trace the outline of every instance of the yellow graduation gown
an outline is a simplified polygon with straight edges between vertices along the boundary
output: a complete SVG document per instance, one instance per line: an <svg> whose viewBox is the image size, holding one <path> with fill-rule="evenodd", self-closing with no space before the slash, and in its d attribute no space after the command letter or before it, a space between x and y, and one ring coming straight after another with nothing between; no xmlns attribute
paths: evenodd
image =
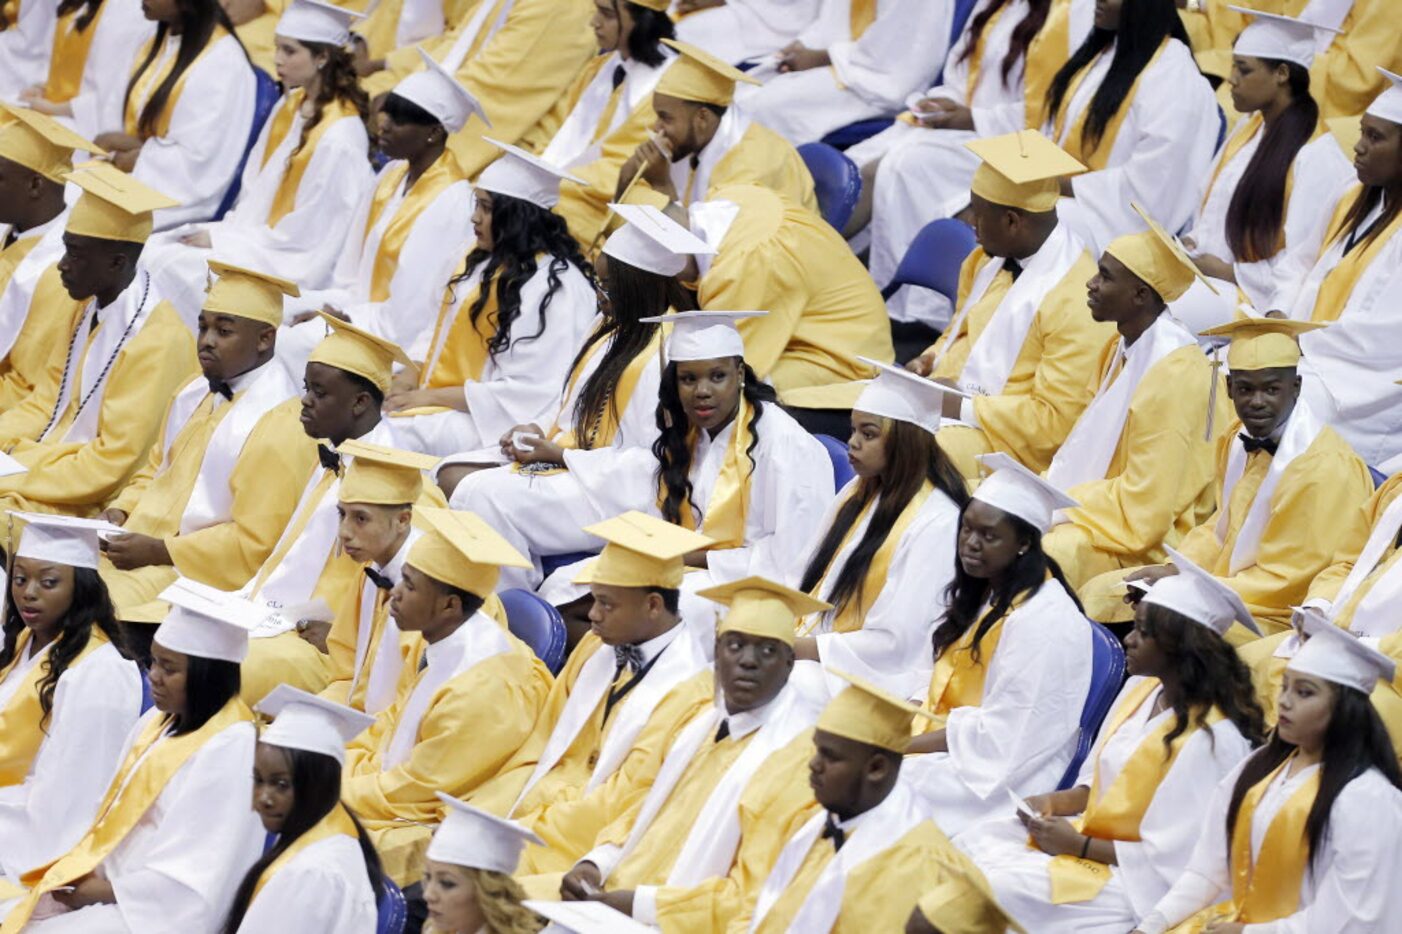
<svg viewBox="0 0 1402 934"><path fill-rule="evenodd" d="M64 353L87 303L72 300L62 285L56 264L48 267L39 277L24 321L8 354L0 363L0 425L0 447L8 448L22 438L32 438L42 431L50 411L44 410L43 419L36 425L34 412L16 413L19 404L46 386L55 391L62 374L64 358L61 351L55 363L55 350L60 347ZM24 239L16 242L0 254L0 272L6 284L21 260L36 245L37 240Z"/></svg>
<svg viewBox="0 0 1402 934"><path fill-rule="evenodd" d="M1316 56L1310 70L1310 93L1319 105L1321 119L1358 116L1389 83L1376 69L1380 66L1396 73L1402 69L1402 40L1399 36L1396 21L1397 6L1392 0L1353 0L1352 7L1340 26L1341 30L1324 53ZM1308 4L1308 0L1287 0L1286 15L1299 16Z"/></svg>
<svg viewBox="0 0 1402 934"><path fill-rule="evenodd" d="M275 52L275 32L277 23L286 7L288 0L263 0L265 12L246 23L236 26L235 32L245 48L254 66L260 68L275 79L277 75L274 56ZM336 4L343 6L352 6L349 4Z"/></svg>
<svg viewBox="0 0 1402 934"><path fill-rule="evenodd" d="M1307 600L1324 599L1333 602L1366 545L1373 527L1378 524L1386 510L1402 491L1402 474L1396 474L1381 485L1361 508L1337 515L1333 521L1342 525L1339 542L1331 563L1312 580L1307 596ZM1338 625L1349 629L1357 605L1398 560L1402 552L1395 541L1387 547L1373 571L1364 580L1344 606L1333 608L1334 618Z"/></svg>
<svg viewBox="0 0 1402 934"><path fill-rule="evenodd" d="M977 455L1001 450L1036 472L1043 472L1098 388L1092 380L1096 365L1118 336L1112 325L1094 322L1087 307L1085 283L1096 274L1096 260L1085 251L1041 301L1001 394L976 396L972 404L979 427L947 426L938 431L937 441L966 479L978 478ZM956 336L943 335L929 350L942 350L948 340L954 342L932 376L958 380L973 346L995 313L1006 286L995 295L991 286L986 299L973 306ZM962 307L987 255L976 249L961 267L958 307Z"/></svg>
<svg viewBox="0 0 1402 934"><path fill-rule="evenodd" d="M720 197L719 190L738 185L755 185L775 191L787 201L801 206L816 214L819 210L812 178L794 145L774 131L758 123L751 123L739 139L716 163L710 174L707 191L677 191L683 206ZM645 187L647 182L639 182L639 187Z"/></svg>

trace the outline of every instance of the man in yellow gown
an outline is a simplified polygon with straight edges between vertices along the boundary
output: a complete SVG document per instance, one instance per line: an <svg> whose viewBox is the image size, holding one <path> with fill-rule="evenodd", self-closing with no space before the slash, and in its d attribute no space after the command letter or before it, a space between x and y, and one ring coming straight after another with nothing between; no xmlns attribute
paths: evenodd
<svg viewBox="0 0 1402 934"><path fill-rule="evenodd" d="M799 679L792 679L795 620L828 606L802 593L756 576L699 592L729 607L716 636L714 678L720 694L677 730L645 794L637 794L625 774L607 785L585 805L610 818L589 850L561 881L560 894L566 899L596 898L642 923L677 932L720 931L742 911L777 856L786 836L816 808L802 765L810 754L812 730L818 711ZM535 828L549 843L553 837L548 822ZM545 880L537 878L527 884L532 890Z"/></svg>
<svg viewBox="0 0 1402 934"><path fill-rule="evenodd" d="M1208 330L1205 335L1229 338L1227 391L1238 417L1217 443L1216 512L1185 535L1176 549L1237 592L1266 636L1289 628L1292 607L1302 602L1315 577L1328 566L1350 528L1338 518L1355 514L1374 488L1368 468L1344 439L1321 421L1300 396L1298 333L1320 326L1283 319L1246 318ZM1147 584L1175 571L1171 563L1100 575L1083 587L1082 598L1089 616L1104 622L1127 622L1134 614L1123 598L1125 582L1140 580Z"/></svg>
<svg viewBox="0 0 1402 934"><path fill-rule="evenodd" d="M502 565L522 566L526 561L474 514L427 508L419 514L428 530L411 548L401 581L392 589L391 612L401 630L419 634L426 645L416 671L393 705L378 715L374 725L349 745L343 774L342 801L359 816L381 856L386 872L401 888L417 880L422 872L423 853L442 810L438 791L462 799L495 774L529 736L550 690L550 674L532 651L479 609L493 591Z"/></svg>
<svg viewBox="0 0 1402 934"><path fill-rule="evenodd" d="M1095 320L1087 309L1085 284L1096 274L1096 263L1084 243L1055 217L1060 180L1083 171L1085 167L1035 130L966 143L983 161L974 175L970 198L979 245L962 265L954 320L937 342L907 366L916 373L957 386L971 398L945 395L943 416L953 421L939 430L936 440L967 480L979 478L977 456L1002 451L1037 473L1043 471L1094 393L1094 368L1116 335L1113 325Z"/></svg>
<svg viewBox="0 0 1402 934"><path fill-rule="evenodd" d="M152 227L152 212L175 202L108 164L94 163L67 176L83 192L65 223L62 258L41 279L29 317L43 334L47 358L39 384L0 417L0 446L29 469L27 473L0 478L0 508L92 516L137 473L160 434L164 405L195 370L194 342L173 308L152 291L150 276L137 264Z"/></svg>
<svg viewBox="0 0 1402 934"><path fill-rule="evenodd" d="M1088 286L1088 307L1095 320L1114 323L1120 335L1095 369L1099 389L1052 460L1046 478L1082 505L1059 512L1053 528L1044 536L1043 546L1077 589L1100 573L1164 561L1163 544L1174 544L1213 511L1213 440L1225 429L1230 414L1225 393L1215 389L1219 379L1191 333L1165 312L1168 302L1180 297L1194 280L1197 269L1174 238L1141 212L1151 230L1117 238L1107 247Z"/></svg>
<svg viewBox="0 0 1402 934"><path fill-rule="evenodd" d="M147 462L102 515L126 531L108 541L101 571L119 613L151 611L141 608L180 575L223 590L239 589L250 580L272 550L294 509L317 458L316 445L300 428L297 391L273 355L284 295L298 292L293 283L212 260L209 268L218 278L210 287L199 317L198 358L202 373L175 394L166 411L163 430Z"/></svg>

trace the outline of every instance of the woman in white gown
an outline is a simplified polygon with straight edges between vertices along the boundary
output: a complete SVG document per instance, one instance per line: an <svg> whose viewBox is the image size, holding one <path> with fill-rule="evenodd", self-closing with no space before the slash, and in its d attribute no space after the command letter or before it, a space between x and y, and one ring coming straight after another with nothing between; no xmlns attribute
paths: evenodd
<svg viewBox="0 0 1402 934"><path fill-rule="evenodd" d="M440 792L445 814L428 847L425 857L422 891L428 913L424 934L456 934L470 932L490 932L494 934L532 934L544 925L531 909L521 904L526 895L513 876L519 865L521 852L528 843L542 844L538 836L520 825L471 806Z"/></svg>

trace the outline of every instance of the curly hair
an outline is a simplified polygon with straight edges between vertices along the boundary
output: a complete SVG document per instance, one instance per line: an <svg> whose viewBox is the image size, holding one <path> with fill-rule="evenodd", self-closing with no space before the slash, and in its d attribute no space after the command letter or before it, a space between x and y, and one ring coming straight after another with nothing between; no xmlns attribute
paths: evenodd
<svg viewBox="0 0 1402 934"><path fill-rule="evenodd" d="M461 867L472 888L487 931L491 934L534 934L545 926L545 922L520 903L526 898L525 892L514 878L508 874L475 868Z"/></svg>
<svg viewBox="0 0 1402 934"><path fill-rule="evenodd" d="M370 102L367 92L361 87L349 53L346 49L329 43L309 42L294 40L307 49L314 59L321 55L326 55L326 65L320 71L320 82L317 94L313 100L314 114L303 123L299 141L289 155L289 160L303 149L311 132L322 120L326 106L334 101L342 101L355 109L362 123L369 121Z"/></svg>
<svg viewBox="0 0 1402 934"><path fill-rule="evenodd" d="M137 120L138 135L143 139L155 136L157 122L181 78L212 40L216 27L222 27L239 45L251 67L252 62L228 15L217 0L177 0L181 16L180 44L170 71L144 104ZM158 26L144 57L127 84L122 105L125 114L134 87L156 58L170 33L170 23L161 22Z"/></svg>

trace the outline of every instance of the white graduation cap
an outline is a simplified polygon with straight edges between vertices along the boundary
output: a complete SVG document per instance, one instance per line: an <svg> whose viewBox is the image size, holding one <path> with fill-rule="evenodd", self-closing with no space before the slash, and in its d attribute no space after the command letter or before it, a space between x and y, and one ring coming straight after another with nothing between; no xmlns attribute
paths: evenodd
<svg viewBox="0 0 1402 934"><path fill-rule="evenodd" d="M667 359L671 361L695 361L744 356L744 343L736 325L739 320L767 315L768 311L743 311L699 310L638 319L644 323L665 323L673 325L667 348Z"/></svg>
<svg viewBox="0 0 1402 934"><path fill-rule="evenodd" d="M1242 6L1228 6L1232 10L1255 18L1243 30L1236 40L1233 51L1236 55L1291 62L1307 69L1312 65L1319 33L1338 33L1337 29L1312 23L1300 18L1270 13Z"/></svg>
<svg viewBox="0 0 1402 934"><path fill-rule="evenodd" d="M1172 547L1164 546L1169 558L1180 573L1158 579L1148 591L1142 602L1176 612L1224 636L1236 620L1259 636L1261 631L1238 593Z"/></svg>
<svg viewBox="0 0 1402 934"><path fill-rule="evenodd" d="M25 522L14 556L52 562L73 567L97 569L99 556L99 533L121 533L122 528L105 521L56 515L11 511L11 515Z"/></svg>
<svg viewBox="0 0 1402 934"><path fill-rule="evenodd" d="M1396 664L1390 657L1368 646L1354 634L1314 614L1303 616L1303 630L1308 639L1286 666L1287 670L1300 674L1312 675L1340 685L1353 688L1367 695L1372 692L1378 680L1391 682L1396 674Z"/></svg>
<svg viewBox="0 0 1402 934"><path fill-rule="evenodd" d="M546 931L562 931L568 934L653 934L657 929L643 924L599 901L561 901L523 900L522 905L538 915L552 922Z"/></svg>
<svg viewBox="0 0 1402 934"><path fill-rule="evenodd" d="M322 43L342 47L350 43L350 27L357 21L364 18L365 14L318 0L294 0L279 19L275 29L276 35L302 42Z"/></svg>
<svg viewBox="0 0 1402 934"><path fill-rule="evenodd" d="M1389 86L1373 100L1372 104L1364 111L1368 115L1394 123L1402 124L1402 76L1378 66L1378 71L1389 80Z"/></svg>
<svg viewBox="0 0 1402 934"><path fill-rule="evenodd" d="M472 115L476 114L486 126L491 127L491 122L479 101L452 74L420 47L418 51L424 63L424 70L411 74L398 83L393 90L394 94L413 103L437 118L449 133L455 133L466 125Z"/></svg>
<svg viewBox="0 0 1402 934"><path fill-rule="evenodd" d="M503 150L504 156L494 161L481 172L476 186L486 191L521 199L548 210L558 204L560 181L566 180L579 184L584 182L564 170L518 147L483 136L484 140Z"/></svg>
<svg viewBox="0 0 1402 934"><path fill-rule="evenodd" d="M374 722L374 717L349 707L333 702L286 684L280 684L255 707L256 711L274 719L273 723L261 734L260 741L271 745L327 755L344 764L346 745Z"/></svg>
<svg viewBox="0 0 1402 934"><path fill-rule="evenodd" d="M516 871L521 853L528 843L544 844L542 840L533 832L517 823L471 806L443 792L436 795L448 807L444 820L435 832L426 852L428 859L458 866L510 874Z"/></svg>
<svg viewBox="0 0 1402 934"><path fill-rule="evenodd" d="M1027 522L1044 534L1051 528L1053 515L1057 510L1077 507L1079 503L1005 453L998 452L978 456L978 461L983 469L991 472L979 485L972 498L996 507Z"/></svg>
<svg viewBox="0 0 1402 934"><path fill-rule="evenodd" d="M685 269L687 255L708 255L717 252L705 242L654 206L612 203L608 206L627 222L610 236L603 247L603 254L635 267L662 276L675 276Z"/></svg>
<svg viewBox="0 0 1402 934"><path fill-rule="evenodd" d="M196 657L239 663L247 657L249 634L267 614L267 609L233 594L181 577L160 594L158 598L171 604L172 610L155 632L154 641L169 650Z"/></svg>
<svg viewBox="0 0 1402 934"><path fill-rule="evenodd" d="M946 393L968 398L968 394L917 375L901 367L890 365L859 355L857 359L878 371L876 377L868 382L852 406L852 410L912 423L933 434L938 431L941 421L942 398Z"/></svg>

